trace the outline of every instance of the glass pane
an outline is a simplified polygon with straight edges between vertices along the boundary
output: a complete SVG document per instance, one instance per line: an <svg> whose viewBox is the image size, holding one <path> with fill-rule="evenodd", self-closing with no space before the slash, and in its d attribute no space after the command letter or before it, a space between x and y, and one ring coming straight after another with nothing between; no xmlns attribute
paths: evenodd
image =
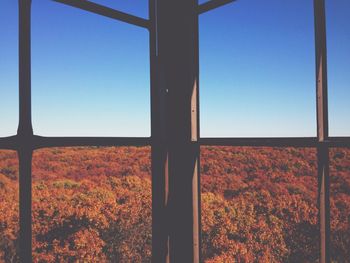
<svg viewBox="0 0 350 263"><path fill-rule="evenodd" d="M282 1L270 0L266 1L254 0L236 1L236 2L204 14L200 16L200 42L201 136L206 137L245 137L316 136L315 83L314 26L313 0Z"/></svg>
<svg viewBox="0 0 350 263"><path fill-rule="evenodd" d="M114 0L93 0L90 2L92 2L108 7L133 15L145 18L148 18L148 5L149 1L147 0L132 1Z"/></svg>
<svg viewBox="0 0 350 263"><path fill-rule="evenodd" d="M335 1L331 0L326 0L326 4L327 40L328 77L329 99L329 132L331 136L350 136L350 121L349 123L350 109L349 103L350 97L350 68L350 29L349 25L350 9L350 2L347 0L339 0Z"/></svg>
<svg viewBox="0 0 350 263"><path fill-rule="evenodd" d="M307 148L234 147L220 147L201 147L201 185L202 237L202 255L205 262L318 262L319 250L319 232L317 198L317 185L316 150Z"/></svg>
<svg viewBox="0 0 350 263"><path fill-rule="evenodd" d="M51 1L33 0L33 6L32 67L33 105L33 120L34 132L39 135L56 136L150 136L150 97L149 78L148 31L143 29Z"/></svg>
<svg viewBox="0 0 350 263"><path fill-rule="evenodd" d="M15 135L17 131L18 123L18 1L4 0L6 1L0 1L0 92L1 96L0 111L0 137Z"/></svg>
<svg viewBox="0 0 350 263"><path fill-rule="evenodd" d="M342 148L335 148L330 150L330 181L331 187L330 192L331 214L331 260L336 263L345 262L350 262L350 216L350 149Z"/></svg>
<svg viewBox="0 0 350 263"><path fill-rule="evenodd" d="M18 162L17 153L14 151L0 150L0 262L18 262L18 258L19 216L19 203L18 180Z"/></svg>
<svg viewBox="0 0 350 263"><path fill-rule="evenodd" d="M75 147L73 148L52 148L35 151L33 158L33 255L35 262L151 262L151 189L150 166L150 147Z"/></svg>

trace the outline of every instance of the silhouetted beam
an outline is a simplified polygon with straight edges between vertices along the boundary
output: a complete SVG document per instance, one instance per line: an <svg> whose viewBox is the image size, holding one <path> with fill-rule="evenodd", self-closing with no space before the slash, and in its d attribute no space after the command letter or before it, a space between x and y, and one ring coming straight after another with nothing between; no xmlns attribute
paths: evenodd
<svg viewBox="0 0 350 263"><path fill-rule="evenodd" d="M31 176L31 163L32 155L31 140L33 133L31 118L31 32L31 0L18 0L19 14L19 98L19 123L16 142L17 142L17 146L20 144L18 151L19 167L19 227L19 262L32 262L32 221L31 198L31 189L32 185Z"/></svg>
<svg viewBox="0 0 350 263"><path fill-rule="evenodd" d="M153 203L154 237L152 247L152 262L173 263L182 262L200 263L200 258L199 183L199 144L197 143L199 135L198 100L198 7L197 0L157 0L155 4L150 7L156 11L150 17L152 24L151 33L153 49L151 49L152 75L152 174L153 182L152 186L154 197L157 201Z"/></svg>
<svg viewBox="0 0 350 263"><path fill-rule="evenodd" d="M315 147L318 145L318 141L316 137L309 137L297 138L292 138L200 138L200 145L215 146L254 146L275 147Z"/></svg>
<svg viewBox="0 0 350 263"><path fill-rule="evenodd" d="M53 1L65 4L74 7L87 11L107 17L121 21L131 24L146 28L150 27L149 26L149 22L148 20L119 11L115 10L111 8L100 5L89 1L81 0L53 0Z"/></svg>
<svg viewBox="0 0 350 263"><path fill-rule="evenodd" d="M168 147L165 139L166 135L165 125L166 121L166 109L165 111L166 94L162 88L158 56L157 57L158 47L158 38L157 34L158 22L158 9L159 1L155 0L149 0L150 35L149 39L151 95L151 129L152 145L151 149L152 171L152 262L170 263L169 230L167 212L168 212L169 188L168 157Z"/></svg>
<svg viewBox="0 0 350 263"><path fill-rule="evenodd" d="M81 146L146 146L151 144L151 139L146 137L51 137L33 136L33 147L37 149L39 148L54 147L60 147Z"/></svg>
<svg viewBox="0 0 350 263"><path fill-rule="evenodd" d="M314 11L315 33L316 67L316 73L317 121L317 136L320 143L327 141L329 133L328 130L328 119L327 72L327 61L326 38L325 6L325 0L314 0ZM330 186L329 177L329 150L328 146L324 144L318 147L318 183L319 194L318 198L320 230L320 263L330 263L330 209L329 190Z"/></svg>
<svg viewBox="0 0 350 263"><path fill-rule="evenodd" d="M350 137L329 137L326 142L329 146L330 147L350 147Z"/></svg>
<svg viewBox="0 0 350 263"><path fill-rule="evenodd" d="M290 138L201 138L199 142L203 146L255 146L278 147L315 147L319 144L326 145L330 147L343 147L350 148L350 137L330 137L326 140L318 143L317 138L312 137L296 138ZM152 138L134 137L51 137L33 136L34 139L33 148L53 147L76 146L142 146L151 145ZM17 150L21 144L19 136L11 136L9 137L0 138L0 149L8 149Z"/></svg>
<svg viewBox="0 0 350 263"><path fill-rule="evenodd" d="M12 136L10 137L6 137L0 138L0 149L8 149L15 150L17 149L17 145L16 136Z"/></svg>
<svg viewBox="0 0 350 263"><path fill-rule="evenodd" d="M328 147L343 147L350 148L350 137L330 137L326 140L322 142L318 142L316 137L292 138L201 138L199 142L201 146L245 146L286 147L317 147L317 145L328 145ZM152 138L134 137L51 137L33 136L34 143L33 144L33 148L55 147L74 146L144 146L152 144ZM19 136L12 136L0 138L0 149L15 150L19 149L22 143Z"/></svg>
<svg viewBox="0 0 350 263"><path fill-rule="evenodd" d="M198 13L201 14L211 10L222 6L233 2L237 0L212 0L198 6Z"/></svg>

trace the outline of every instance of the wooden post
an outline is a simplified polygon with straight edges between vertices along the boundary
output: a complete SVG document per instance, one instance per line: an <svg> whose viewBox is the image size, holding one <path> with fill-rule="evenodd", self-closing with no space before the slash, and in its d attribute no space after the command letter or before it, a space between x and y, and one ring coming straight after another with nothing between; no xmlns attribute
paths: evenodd
<svg viewBox="0 0 350 263"><path fill-rule="evenodd" d="M19 141L18 143L19 147L18 151L19 159L19 211L20 223L19 248L20 262L31 262L32 248L32 237L31 192L32 183L31 178L32 144L33 131L31 117L31 50L30 39L31 9L31 0L19 0L19 84L19 124L17 134Z"/></svg>
<svg viewBox="0 0 350 263"><path fill-rule="evenodd" d="M19 120L18 135L22 136L27 135L31 136L33 133L32 127L31 112L31 39L31 29L30 31L31 23L31 0L19 0Z"/></svg>
<svg viewBox="0 0 350 263"><path fill-rule="evenodd" d="M152 262L157 263L169 263L170 259L169 246L169 238L168 219L167 215L168 209L168 197L169 193L168 186L168 147L166 137L166 110L165 106L166 100L166 92L162 84L163 77L162 69L159 65L158 50L158 37L157 0L149 0L150 36L150 62L151 98L151 143L152 147L151 151L152 167Z"/></svg>
<svg viewBox="0 0 350 263"><path fill-rule="evenodd" d="M19 213L20 217L19 251L20 262L32 262L32 219L31 221L32 214L31 203L32 199L31 196L32 182L31 178L32 156L32 151L29 149L24 147L19 150L19 201L20 209Z"/></svg>
<svg viewBox="0 0 350 263"><path fill-rule="evenodd" d="M197 0L157 0L150 6L151 12L151 42L152 110L153 204L153 262L199 262L199 148L198 139L199 135L198 114L198 25Z"/></svg>
<svg viewBox="0 0 350 263"><path fill-rule="evenodd" d="M328 107L327 84L327 69L326 36L325 9L325 4L324 0L314 0L315 31L316 61L316 78L317 110L317 134L319 146L318 147L318 167L319 189L319 209L320 231L320 262L325 263L330 262L330 213L329 190L330 185L329 182L329 151L328 147L325 143L328 138Z"/></svg>

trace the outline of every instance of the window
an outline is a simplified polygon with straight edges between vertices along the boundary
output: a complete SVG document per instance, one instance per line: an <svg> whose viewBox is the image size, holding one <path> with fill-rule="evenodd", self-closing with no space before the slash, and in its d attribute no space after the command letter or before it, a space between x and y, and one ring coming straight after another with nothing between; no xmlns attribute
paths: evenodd
<svg viewBox="0 0 350 263"><path fill-rule="evenodd" d="M60 147L36 150L33 155L32 183L33 247L33 261L69 261L88 260L114 262L151 262L151 206L150 147Z"/></svg>
<svg viewBox="0 0 350 263"><path fill-rule="evenodd" d="M314 50L313 9L312 0L287 2L249 0L236 3L201 15L199 19L200 85L201 137L299 137L316 136L315 101L314 91L315 87L315 55Z"/></svg>
<svg viewBox="0 0 350 263"><path fill-rule="evenodd" d="M202 252L203 261L224 262L244 261L249 262L256 260L262 262L315 262L319 261L319 230L317 199L317 165L315 148L275 147L244 147L208 146L201 148L201 176Z"/></svg>
<svg viewBox="0 0 350 263"><path fill-rule="evenodd" d="M331 228L331 259L336 262L340 262L350 257L350 251L348 250L350 237L349 225L350 203L350 152L349 148L341 148L337 147L330 150L330 202L331 216L330 220Z"/></svg>
<svg viewBox="0 0 350 263"><path fill-rule="evenodd" d="M18 167L18 159L16 151L0 150L0 198L1 202L0 211L0 262L14 262L18 261L18 243L19 221L19 194L18 190L19 186Z"/></svg>
<svg viewBox="0 0 350 263"><path fill-rule="evenodd" d="M350 5L348 1L344 0L334 1L326 0L327 27L328 77L329 95L330 135L335 136L349 136L350 132L350 127L349 120L350 110L348 106L348 102L350 97L349 80L349 69L350 49L347 44L350 38L350 30L348 26L348 18L350 14Z"/></svg>
<svg viewBox="0 0 350 263"><path fill-rule="evenodd" d="M319 259L323 263L333 260L345 260L349 252L343 248L347 237L343 232L350 226L338 223L349 205L345 194L347 167L346 152L350 146L350 137L329 137L328 118L325 11L324 0L314 0L315 36L315 70L307 65L305 85L316 83L316 122L310 126L316 130L301 136L297 133L285 134L292 137L268 137L264 134L233 134L241 137L223 137L231 134L204 133L200 138L200 118L205 123L207 108L199 115L199 57L199 53L198 16L217 8L232 1L213 0L204 2L150 0L148 5L149 15L133 12L129 9L115 10L113 6L102 6L108 1L60 0L43 4L33 0L33 14L30 0L19 0L18 10L19 18L19 123L17 135L13 136L7 131L0 139L0 160L7 159L5 150L17 151L18 159L19 216L19 239L12 238L10 244L14 250L18 245L19 257L22 261L31 258L50 260L44 258L48 248L39 242L56 235L36 223L41 220L51 228L55 229L55 222L47 221L45 205L52 201L67 205L67 210L56 209L53 218L69 210L75 204L86 204L85 196L98 195L102 199L95 204L105 212L111 207L107 200L119 200L120 205L129 204L127 200L100 192L98 187L89 188L90 182L81 179L77 172L81 167L87 175L91 159L78 151L88 148L95 158L111 158L100 152L129 148L136 152L144 146L153 165L143 167L145 173L152 173L152 182L135 179L135 190L143 189L147 197L136 198L131 192L129 199L141 204L136 218L147 220L145 232L132 229L130 234L147 245L147 259L156 262L164 262L169 258L171 262L194 262L233 259L228 249L235 249L237 258L249 259L257 255L262 259L271 260L303 258L311 261ZM47 56L41 58L39 46L41 35L31 22L31 17L45 5L68 12L90 12L96 21L105 16L109 24L118 20L149 31L149 71L150 91L150 123L151 137L133 137L140 133L123 133L126 137L115 137L114 129L103 137L81 137L101 134L72 134L68 131L58 134L54 129L46 134L41 134L48 122L44 123L37 134L39 116L44 113L44 106L49 106L45 98L39 99L45 86L54 86L51 77L44 79L42 64L59 46L53 49L48 45L42 50ZM62 254L72 252L71 248L65 246L67 239L78 240L73 246L76 259L81 251L86 255L102 253L100 258L117 256L120 249L124 256L129 248L125 242L112 237L114 247L97 246L96 250L83 251L87 247L82 234L88 233L88 243L103 244L106 236L88 220L74 225L79 227L85 222L87 226L68 237L61 237ZM276 224L273 241L279 244L274 251L252 245L254 249L246 253L245 233L236 233L238 218L249 220L246 230L256 233L259 224L265 227L256 239L263 239L269 228L268 223ZM297 207L308 220L302 220L290 210L270 211L269 195L276 194L276 201L282 192L298 203ZM115 179L97 180L99 184L109 184L112 190L114 184L129 185L120 173L127 173L133 170L133 164L129 163L133 155L127 155L125 171L107 168L106 163L95 170L117 175ZM221 245L213 250L214 239L219 237L237 241L234 248ZM231 224L211 231L221 214L223 221L228 215ZM259 199L249 215L246 207L239 207L255 197ZM69 162L69 158L84 158L78 170ZM306 52L309 59L311 35L306 35L307 49L297 48L301 53ZM213 72L204 57L203 79ZM287 218L297 224L288 224L278 213L291 213ZM213 221L200 222L200 210L207 212L201 218L213 217ZM42 180L45 169L52 169L52 177ZM68 167L65 174L60 163L68 160ZM41 108L32 107L32 93L34 103L42 103ZM146 102L149 96L134 93ZM67 34L73 28L61 28L63 34ZM310 16L311 6L309 1L305 6ZM112 217L113 227L122 227ZM15 157L11 152L12 167L16 164ZM48 195L48 188L55 190L55 195ZM2 2L4 6L13 8L12 3ZM0 257L9 257L11 253L4 255L2 247ZM61 16L54 13L47 21ZM213 195L213 188L220 192L220 196ZM140 81L136 76L130 76L131 81ZM11 190L16 201L16 186ZM315 102L311 101L305 106L309 109ZM97 223L106 222L105 218L98 218ZM126 197L129 190L121 187ZM309 76L317 72L315 81ZM298 240L302 240L307 249L301 246ZM217 236L214 232L219 230L224 233ZM69 79L56 78L63 83ZM74 136L70 137L55 137L51 135ZM139 61L138 65L145 65L146 61ZM113 253L103 254L109 248ZM136 159L131 161L142 167ZM295 160L285 161L295 155ZM87 76L91 81L95 80L93 76ZM149 244L152 238L152 254ZM308 34L312 34L308 23ZM200 245L201 239L208 240ZM203 192L200 197L200 186ZM268 243L272 240L264 239Z"/></svg>
<svg viewBox="0 0 350 263"><path fill-rule="evenodd" d="M18 5L16 1L2 1L0 4L0 33L1 37L0 52L1 61L0 64L0 88L1 94L0 113L0 137L10 136L16 134L18 122L18 50L17 46L18 40Z"/></svg>
<svg viewBox="0 0 350 263"><path fill-rule="evenodd" d="M147 30L123 23L117 23L113 20L81 10L58 4L52 1L38 1L34 0L32 6L32 88L33 124L34 134L46 136L146 136L150 136L149 50Z"/></svg>

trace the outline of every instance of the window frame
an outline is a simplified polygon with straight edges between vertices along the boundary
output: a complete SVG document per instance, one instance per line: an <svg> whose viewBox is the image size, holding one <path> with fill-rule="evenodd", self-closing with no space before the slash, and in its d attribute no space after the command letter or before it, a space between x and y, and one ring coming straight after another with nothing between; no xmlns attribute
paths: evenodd
<svg viewBox="0 0 350 263"><path fill-rule="evenodd" d="M261 138L201 138L199 134L199 109L198 80L187 113L191 121L179 120L177 124L181 123L193 133L180 137L186 142L174 150L170 144L175 139L174 134L164 131L164 127L171 114L160 114L161 104L171 103L176 104L181 98L174 96L158 96L163 87L159 80L159 68L170 66L168 62L160 63L159 50L160 46L164 47L161 37L172 37L167 28L171 27L179 31L177 36L186 37L195 36L190 47L186 47L193 55L194 67L190 68L193 76L198 77L198 15L231 2L233 0L212 0L200 5L195 0L191 0L189 6L183 3L187 1L172 0L172 4L177 8L187 8L189 21L193 27L188 30L181 29L181 24L164 18L168 11L162 0L149 0L149 19L145 19L134 16L84 0L54 0L54 1L148 29L150 36L151 113L151 137L44 137L33 134L31 115L31 85L30 32L31 0L19 0L19 105L20 115L17 135L0 138L0 149L16 150L19 156L20 222L19 253L21 262L31 261L32 247L32 216L31 205L32 191L31 164L33 151L40 148L78 146L152 146L152 208L153 212L152 235L152 261L157 262L173 261L174 256L183 253L190 262L200 262L200 193L198 189L200 184L199 166L200 146L238 146L313 147L317 149L318 180L318 195L320 230L320 262L330 262L330 252L329 149L333 147L343 147L350 148L350 137L329 137L328 132L328 114L325 4L325 0L314 0L315 43L316 59L317 137ZM168 166L168 155L178 154L193 146L194 151L184 154L185 158L193 158L196 162L194 176L196 186L189 193L188 202L192 202L192 206L182 211L187 215L186 220L193 226L179 231L184 233L174 238L171 234L170 225L177 224L175 217L164 217L164 213L172 213L177 211L174 205L168 205L167 197L169 189L168 183L172 184L172 174L179 172L172 166ZM175 248L169 245L173 239L182 242L183 246ZM169 49L176 47L171 45L165 47L163 57L167 57ZM186 231L191 231L192 237L190 241L184 239Z"/></svg>

